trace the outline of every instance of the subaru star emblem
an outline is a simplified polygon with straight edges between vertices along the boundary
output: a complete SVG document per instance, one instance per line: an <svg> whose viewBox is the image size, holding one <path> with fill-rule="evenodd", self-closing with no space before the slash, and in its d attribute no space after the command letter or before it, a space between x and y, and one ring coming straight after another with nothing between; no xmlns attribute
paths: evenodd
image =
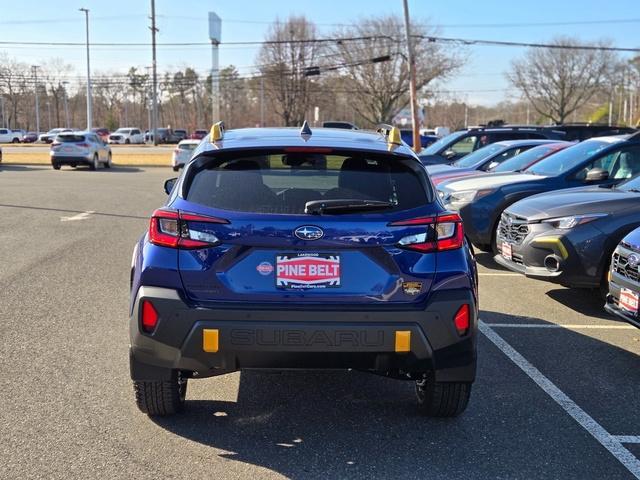
<svg viewBox="0 0 640 480"><path fill-rule="evenodd" d="M631 254L628 258L627 263L629 267L636 268L640 263L640 257L636 254Z"/></svg>
<svg viewBox="0 0 640 480"><path fill-rule="evenodd" d="M294 231L295 236L303 240L317 240L323 237L324 233L322 229L318 227L314 226L301 226Z"/></svg>

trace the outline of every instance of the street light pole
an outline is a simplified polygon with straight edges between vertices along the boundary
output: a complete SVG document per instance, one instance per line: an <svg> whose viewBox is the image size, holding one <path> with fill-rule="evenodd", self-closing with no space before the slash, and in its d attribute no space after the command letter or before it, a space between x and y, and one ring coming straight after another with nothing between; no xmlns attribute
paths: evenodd
<svg viewBox="0 0 640 480"><path fill-rule="evenodd" d="M414 53L413 47L411 39L410 24L408 4L408 0L403 0L405 30L407 46L409 77L411 112L413 127L413 149L417 154L421 149L421 143L419 129L419 124L417 100L416 82L416 73Z"/></svg>
<svg viewBox="0 0 640 480"><path fill-rule="evenodd" d="M38 84L37 82L37 69L40 67L37 65L32 65L32 69L34 77L35 102L36 125L36 132L40 135L40 127L39 106Z"/></svg>
<svg viewBox="0 0 640 480"><path fill-rule="evenodd" d="M152 122L153 144L158 146L157 129L158 118L157 97L157 72L156 49L156 34L158 30L156 27L155 0L151 0L151 14L152 48Z"/></svg>
<svg viewBox="0 0 640 480"><path fill-rule="evenodd" d="M69 83L68 81L64 81L63 83L62 81L63 89L64 108L65 112L65 126L66 128L70 128L69 114L68 105L67 91L67 87Z"/></svg>
<svg viewBox="0 0 640 480"><path fill-rule="evenodd" d="M90 58L89 35L89 9L84 8L80 8L79 11L84 12L85 16L86 32L86 44L87 66L87 109L87 131L91 130L92 126L92 92L90 72Z"/></svg>

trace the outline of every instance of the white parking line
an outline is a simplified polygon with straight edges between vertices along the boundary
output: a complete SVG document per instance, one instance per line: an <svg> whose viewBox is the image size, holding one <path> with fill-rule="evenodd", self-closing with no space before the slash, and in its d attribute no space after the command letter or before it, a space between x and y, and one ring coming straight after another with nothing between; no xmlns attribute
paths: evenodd
<svg viewBox="0 0 640 480"><path fill-rule="evenodd" d="M62 222L73 221L84 220L90 217L95 211L85 211L87 212L80 213L73 216L61 217L60 216L60 221Z"/></svg>
<svg viewBox="0 0 640 480"><path fill-rule="evenodd" d="M522 328L545 329L565 328L566 329L592 329L615 330L638 330L633 325L594 325L572 324L548 324L526 323L521 324L511 323L486 323L484 324L492 328Z"/></svg>
<svg viewBox="0 0 640 480"><path fill-rule="evenodd" d="M519 277L526 278L525 276L517 273L503 273L483 272L479 272L478 275L481 276L500 276Z"/></svg>
<svg viewBox="0 0 640 480"><path fill-rule="evenodd" d="M628 469L631 474L640 480L640 460L624 447L619 437L611 435L598 423L563 392L509 344L489 326L480 320L479 325L480 331L514 363L525 373L546 393L579 424Z"/></svg>
<svg viewBox="0 0 640 480"><path fill-rule="evenodd" d="M618 435L613 437L622 443L627 443L640 444L640 436L639 436Z"/></svg>

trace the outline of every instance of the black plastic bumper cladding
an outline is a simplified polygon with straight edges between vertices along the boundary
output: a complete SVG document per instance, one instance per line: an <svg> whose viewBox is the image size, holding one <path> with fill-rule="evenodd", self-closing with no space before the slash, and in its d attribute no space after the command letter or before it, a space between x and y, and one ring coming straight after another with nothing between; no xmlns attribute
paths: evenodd
<svg viewBox="0 0 640 480"><path fill-rule="evenodd" d="M354 368L399 377L434 371L437 381L471 382L475 380L477 316L472 292L465 289L434 292L426 308L422 310L340 310L325 306L284 309L195 308L186 304L174 290L142 286L136 299L130 324L131 348L131 375L134 380L163 380L170 368L196 372L195 376L204 377L226 373L245 368ZM139 307L142 299L150 300L160 315L158 325L153 335L141 333ZM460 338L452 321L456 312L464 302L472 307L472 327L467 335ZM219 330L219 349L217 353L208 353L203 350L202 332L205 328ZM395 353L395 333L398 329L411 331L411 352Z"/></svg>

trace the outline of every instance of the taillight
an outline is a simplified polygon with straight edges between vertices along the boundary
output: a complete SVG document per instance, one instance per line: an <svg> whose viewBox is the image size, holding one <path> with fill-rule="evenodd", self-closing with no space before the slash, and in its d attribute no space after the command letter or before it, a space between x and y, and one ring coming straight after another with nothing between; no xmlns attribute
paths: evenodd
<svg viewBox="0 0 640 480"><path fill-rule="evenodd" d="M454 324L457 331L460 336L464 335L469 331L470 323L470 308L468 304L464 304L458 310L454 317Z"/></svg>
<svg viewBox="0 0 640 480"><path fill-rule="evenodd" d="M153 214L150 220L149 235L149 241L156 245L174 248L178 248L191 249L208 247L219 243L219 239L211 233L194 230L190 229L190 222L194 222L224 224L229 223L227 220L214 217L162 209L158 209Z"/></svg>
<svg viewBox="0 0 640 480"><path fill-rule="evenodd" d="M180 153L180 149L176 148L175 147L174 152L175 154L179 154Z"/></svg>
<svg viewBox="0 0 640 480"><path fill-rule="evenodd" d="M60 146L62 144L58 142L52 142L51 146L54 147Z"/></svg>
<svg viewBox="0 0 640 480"><path fill-rule="evenodd" d="M158 314L151 302L147 300L143 300L142 305L142 313L141 324L144 331L148 333L152 333L155 329L157 325L158 319Z"/></svg>
<svg viewBox="0 0 640 480"><path fill-rule="evenodd" d="M464 231L461 218L458 214L449 213L441 214L436 217L423 217L399 221L390 223L390 226L425 226L425 231L415 234L403 237L398 243L400 247L424 253L457 249L462 247L464 243Z"/></svg>

